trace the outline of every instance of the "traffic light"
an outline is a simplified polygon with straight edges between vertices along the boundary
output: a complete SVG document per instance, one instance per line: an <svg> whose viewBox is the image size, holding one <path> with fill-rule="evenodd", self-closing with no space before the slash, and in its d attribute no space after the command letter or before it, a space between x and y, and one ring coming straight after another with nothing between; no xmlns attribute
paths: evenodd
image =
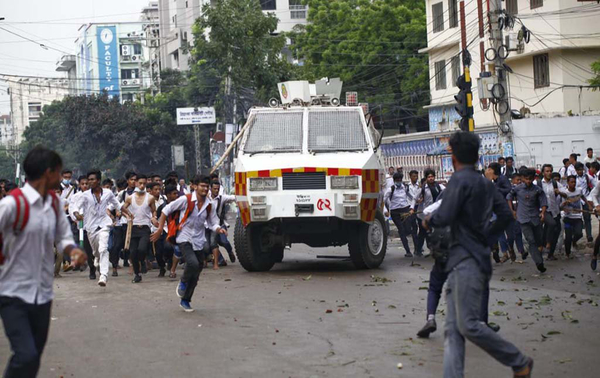
<svg viewBox="0 0 600 378"><path fill-rule="evenodd" d="M457 103L455 109L461 117L460 125L460 129L464 131L474 131L473 109L471 88L472 84L470 77L469 67L465 67L465 75L461 75L457 80L456 84L459 89L459 93L454 96Z"/></svg>

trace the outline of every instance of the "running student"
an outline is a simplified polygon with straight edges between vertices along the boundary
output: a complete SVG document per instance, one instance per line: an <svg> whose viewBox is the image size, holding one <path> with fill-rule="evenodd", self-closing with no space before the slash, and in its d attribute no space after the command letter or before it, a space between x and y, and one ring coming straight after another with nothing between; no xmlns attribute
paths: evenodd
<svg viewBox="0 0 600 378"><path fill-rule="evenodd" d="M53 297L54 247L68 255L72 253L83 253L74 243L73 236L69 223L64 215L64 202L52 192L59 186L62 161L57 153L41 147L36 147L28 153L23 163L23 168L28 180L22 189L6 196L0 203L0 228L3 238L2 252L0 258L0 316L13 353L9 361L3 376L7 378L24 378L35 377L39 369L41 356L46 344L50 322L50 316ZM24 215L28 211L28 221L19 222L15 225L17 214Z"/></svg>
<svg viewBox="0 0 600 378"><path fill-rule="evenodd" d="M221 191L222 186L219 181L211 181L210 197L216 209L220 227L228 230L229 226L225 220L225 212L227 204L235 201L236 197L232 195L222 194ZM213 251L213 269L218 269L219 263L226 267L226 263L223 259L223 264L217 261L224 258L222 258L219 251L219 246L223 246L227 252L231 262L234 263L236 260L232 247L225 234L220 234L209 231L210 250Z"/></svg>
<svg viewBox="0 0 600 378"><path fill-rule="evenodd" d="M384 202L389 213L386 212L386 216L391 215L393 221L397 228L404 248L406 252L406 257L412 257L407 237L412 231L409 221L409 219L414 213L414 201L408 186L402 182L403 174L398 172L393 175L394 185L384 194Z"/></svg>
<svg viewBox="0 0 600 378"><path fill-rule="evenodd" d="M577 178L572 175L567 178L567 189L566 193L567 197L563 201L561 205L561 209L564 210L565 242L565 253L569 259L571 256L571 247L576 245L578 240L583 237L583 220L582 213L584 209L583 204L585 199L580 188L576 186Z"/></svg>
<svg viewBox="0 0 600 378"><path fill-rule="evenodd" d="M190 195L186 195L179 198L165 207L161 215L157 231L151 237L152 242L158 241L163 231L168 216L175 212L179 211L179 231L176 238L176 242L185 260L186 264L182 278L176 289L177 294L181 299L180 306L187 312L194 311L190 304L196 286L203 267L203 250L206 242L205 233L205 223L213 231L220 234L227 234L226 229L220 227L215 207L208 197L210 179L206 176L197 176L192 182L196 188Z"/></svg>
<svg viewBox="0 0 600 378"><path fill-rule="evenodd" d="M84 221L84 225L95 259L94 265L99 268L100 274L98 285L104 287L107 283L109 264L108 242L110 230L113 223L107 212L109 204L116 210L121 210L121 205L110 190L102 188L101 184L101 173L98 171L91 171L87 175L89 185L91 189L83 193L79 200L78 209L82 210L84 215L80 214L78 211L74 213L77 219ZM131 218L131 213L126 209L122 209L122 213Z"/></svg>

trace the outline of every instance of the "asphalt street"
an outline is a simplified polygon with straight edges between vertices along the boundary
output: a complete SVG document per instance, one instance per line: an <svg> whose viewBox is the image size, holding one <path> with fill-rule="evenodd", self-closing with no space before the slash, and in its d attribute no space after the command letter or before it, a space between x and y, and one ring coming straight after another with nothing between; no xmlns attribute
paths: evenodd
<svg viewBox="0 0 600 378"><path fill-rule="evenodd" d="M347 259L317 259L317 255L346 255L346 248L313 249L303 246L293 246L282 263L267 273L247 273L237 262L214 272L210 267L203 272L193 301L194 313L185 313L179 308L175 290L178 279L158 278L156 269L145 275L142 284L131 284L131 278L123 268L118 278L109 277L107 288L101 288L84 273L66 273L55 281L55 297L49 339L42 361L39 377L412 377L440 377L442 373L444 301L440 305L437 332L428 340L417 339L415 334L425 321L425 304L431 259L408 259L395 241L388 248L388 254L382 268L375 270L356 270ZM501 334L535 359L534 377L594 377L600 346L598 328L600 293L600 276L589 268L590 250L578 251L575 259L547 262L547 274L539 275L532 261L496 265L491 287L490 318L502 327ZM472 344L468 344L466 366L467 377L510 377L512 372ZM4 366L11 355L6 337L0 337L0 366Z"/></svg>

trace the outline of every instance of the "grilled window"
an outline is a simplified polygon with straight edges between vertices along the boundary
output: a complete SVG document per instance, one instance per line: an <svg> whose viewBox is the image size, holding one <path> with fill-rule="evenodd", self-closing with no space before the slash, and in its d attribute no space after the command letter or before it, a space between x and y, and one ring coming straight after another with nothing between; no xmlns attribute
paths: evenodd
<svg viewBox="0 0 600 378"><path fill-rule="evenodd" d="M433 27L433 32L440 32L444 30L443 6L443 5L442 1L441 3L434 4L432 5Z"/></svg>
<svg viewBox="0 0 600 378"><path fill-rule="evenodd" d="M435 62L435 70L436 86L436 90L441 90L446 89L446 64L445 59L441 61Z"/></svg>
<svg viewBox="0 0 600 378"><path fill-rule="evenodd" d="M302 120L303 116L301 112L295 112L283 113L280 112L276 113L257 113L249 130L249 132L244 150L245 153L276 152L300 152L302 148Z"/></svg>
<svg viewBox="0 0 600 378"><path fill-rule="evenodd" d="M549 74L549 59L548 54L541 54L533 57L534 82L534 87L537 88L546 87L550 85Z"/></svg>
<svg viewBox="0 0 600 378"><path fill-rule="evenodd" d="M461 73L460 64L460 56L456 56L451 59L452 80L452 86L457 86L456 82Z"/></svg>
<svg viewBox="0 0 600 378"><path fill-rule="evenodd" d="M514 15L518 14L518 0L506 0L506 12L509 14Z"/></svg>
<svg viewBox="0 0 600 378"><path fill-rule="evenodd" d="M362 118L359 112L355 111L340 110L334 111L310 111L309 116L308 141L308 149L311 151L347 151L366 150L368 146L361 120Z"/></svg>
<svg viewBox="0 0 600 378"><path fill-rule="evenodd" d="M260 0L260 3L262 10L276 10L276 0Z"/></svg>
<svg viewBox="0 0 600 378"><path fill-rule="evenodd" d="M303 173L286 173L282 174L282 184L283 190L322 190L326 189L326 177L325 172L305 172Z"/></svg>
<svg viewBox="0 0 600 378"><path fill-rule="evenodd" d="M449 28L453 28L458 27L458 11L457 0L448 0L449 25Z"/></svg>
<svg viewBox="0 0 600 378"><path fill-rule="evenodd" d="M543 0L530 0L530 9L533 9L538 8L543 6Z"/></svg>

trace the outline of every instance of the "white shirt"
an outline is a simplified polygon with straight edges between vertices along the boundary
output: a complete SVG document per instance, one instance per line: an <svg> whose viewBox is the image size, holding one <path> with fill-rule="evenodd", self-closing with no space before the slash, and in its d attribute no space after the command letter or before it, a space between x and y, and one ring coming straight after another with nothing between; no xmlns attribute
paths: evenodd
<svg viewBox="0 0 600 378"><path fill-rule="evenodd" d="M79 208L79 200L83 192L77 192L77 193L70 197L69 200L69 210L68 212L70 217L72 221L77 222L78 222L74 214L77 211L80 215L84 215L83 209Z"/></svg>
<svg viewBox="0 0 600 378"><path fill-rule="evenodd" d="M386 184L385 189L386 191L390 189L394 184L393 176L388 174L386 176Z"/></svg>
<svg viewBox="0 0 600 378"><path fill-rule="evenodd" d="M414 202L418 198L421 192L421 186L416 183L414 184L411 182L408 183L410 193Z"/></svg>
<svg viewBox="0 0 600 378"><path fill-rule="evenodd" d="M417 199L422 199L422 201L419 205L418 209L424 213L416 215L418 218L423 219L426 217L425 210L433 204L434 204L433 197L431 192L431 188L425 182L424 190L419 191L418 197L414 197ZM441 184L434 183L434 185L438 185L440 190L439 191L438 196L445 190L445 186Z"/></svg>
<svg viewBox="0 0 600 378"><path fill-rule="evenodd" d="M566 173L567 177L572 175L577 176L577 173L573 164L571 164L567 169Z"/></svg>
<svg viewBox="0 0 600 378"><path fill-rule="evenodd" d="M25 228L18 236L13 233L13 225L16 215L16 202L12 196L8 196L0 202L0 229L4 238L3 251L6 260L0 270L0 296L15 297L20 299L29 304L45 304L53 299L54 253L54 244L59 251L64 251L68 246L75 245L70 226L66 218L61 214L57 215L53 209L51 197L47 194L45 202L37 191L27 183L22 190L30 206L29 219ZM59 200L59 213L63 207L64 202Z"/></svg>
<svg viewBox="0 0 600 378"><path fill-rule="evenodd" d="M557 199L557 196L554 191L554 184L552 179L547 183L544 178L541 181L541 186L546 195L548 204L548 210L552 215L552 217L556 217L560 214L560 210L559 206L561 201ZM560 183L556 183L558 191L565 192L566 189Z"/></svg>
<svg viewBox="0 0 600 378"><path fill-rule="evenodd" d="M122 206L118 201L112 191L103 188L99 203L95 195L92 194L92 190L90 189L84 192L78 200L78 208L84 212L84 228L88 233L96 231L99 228L109 228L114 224L106 212L110 205L112 205L112 209L120 210Z"/></svg>
<svg viewBox="0 0 600 378"><path fill-rule="evenodd" d="M600 182L598 183L597 183L593 190L592 190L587 198L587 200L593 202L595 208L596 207L600 205Z"/></svg>
<svg viewBox="0 0 600 378"><path fill-rule="evenodd" d="M232 195L222 194L220 193L217 197L213 198L212 199L212 194L209 193L214 204L213 206L217 206L216 210L217 216L220 220L221 221L220 216L221 218L223 208L227 204L235 201L236 200L236 196ZM228 227L229 227L229 223L228 225L224 218L223 220L222 218L222 224L227 226Z"/></svg>
<svg viewBox="0 0 600 378"><path fill-rule="evenodd" d="M592 183L590 177L585 173L581 176L576 176L576 188L579 188L585 197L586 197L590 194L590 190L588 185L588 181L591 185Z"/></svg>
<svg viewBox="0 0 600 378"><path fill-rule="evenodd" d="M586 157L584 159L584 164L589 163L593 163L591 162L597 161L597 157L594 153L591 158L586 155Z"/></svg>
<svg viewBox="0 0 600 378"><path fill-rule="evenodd" d="M219 220L216 211L216 204L212 204L211 214L207 215L206 209L212 201L207 196L200 211L198 211L196 192L194 191L191 198L194 207L188 218L183 225L177 236L176 241L177 244L186 243L192 244L193 249L197 251L203 250L206 241L205 234L205 223L208 228L215 232L219 230ZM182 196L165 206L162 212L167 217L175 211L180 211L180 222L183 217L187 209L187 196Z"/></svg>
<svg viewBox="0 0 600 378"><path fill-rule="evenodd" d="M394 210L414 206L414 201L412 196L410 192L410 188L407 192L406 187L404 183L401 184L395 188L392 196L392 191L393 187L388 190L384 195L384 202L389 210Z"/></svg>

